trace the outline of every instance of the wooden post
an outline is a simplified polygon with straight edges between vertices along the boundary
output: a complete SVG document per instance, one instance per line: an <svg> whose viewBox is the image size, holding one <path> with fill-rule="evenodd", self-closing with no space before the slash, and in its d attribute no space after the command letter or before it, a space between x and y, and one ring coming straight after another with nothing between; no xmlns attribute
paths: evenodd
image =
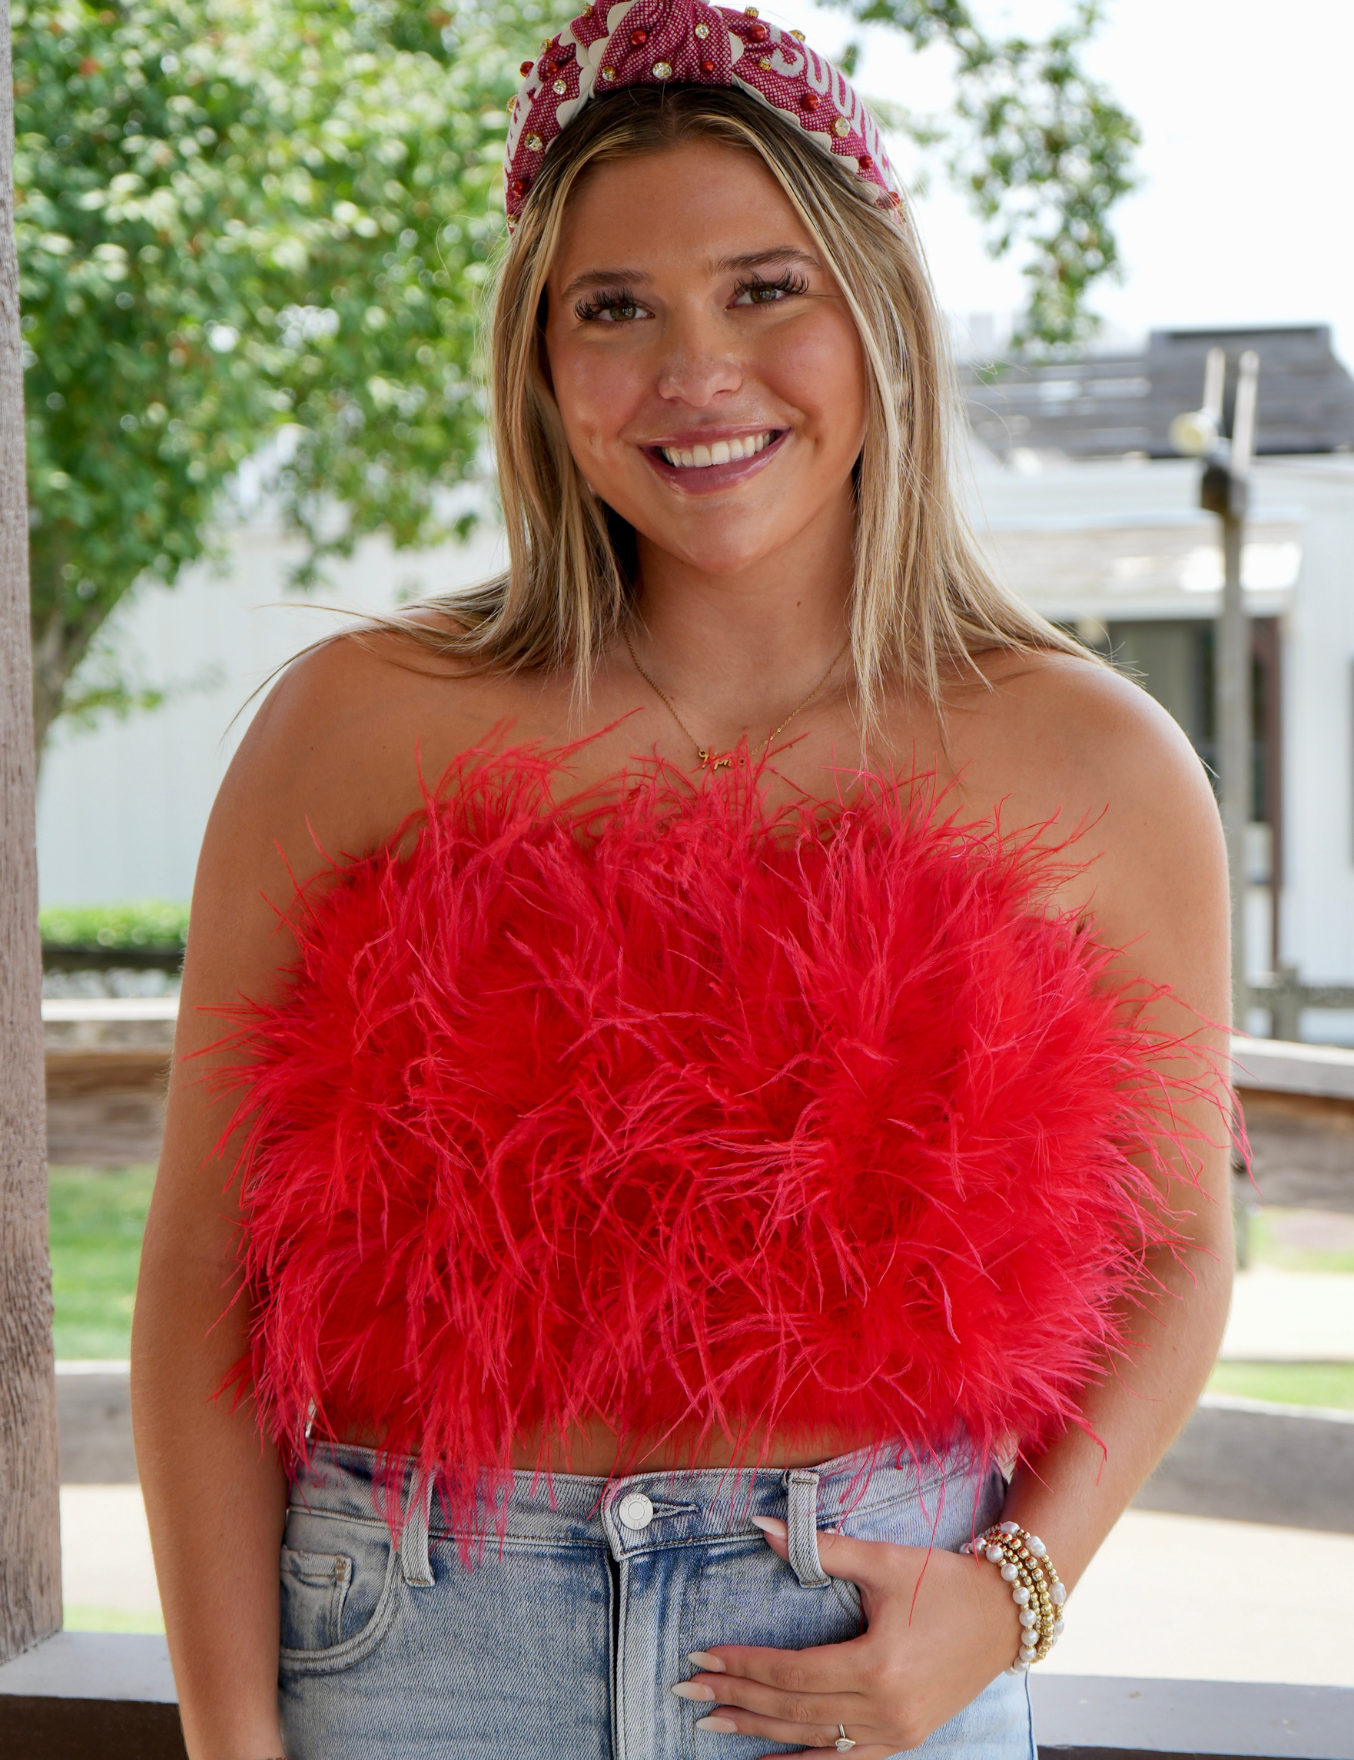
<svg viewBox="0 0 1354 1760"><path fill-rule="evenodd" d="M13 219L13 86L9 9L0 18L0 1662L61 1628L61 1595L57 1436L45 1155L45 1118L35 831L35 775L29 623L27 505L17 263Z"/></svg>

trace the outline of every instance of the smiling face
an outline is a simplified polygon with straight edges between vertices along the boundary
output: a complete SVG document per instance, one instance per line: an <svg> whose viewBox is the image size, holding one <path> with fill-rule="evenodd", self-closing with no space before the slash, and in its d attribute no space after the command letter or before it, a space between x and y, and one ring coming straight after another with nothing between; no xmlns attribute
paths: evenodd
<svg viewBox="0 0 1354 1760"><path fill-rule="evenodd" d="M711 576L737 576L788 552L802 554L845 543L847 573L854 509L851 473L867 432L868 386L863 351L847 302L781 187L755 154L701 138L664 151L605 163L588 174L570 201L547 289L546 351L552 384L571 454L596 494L635 528L642 571L665 555Z"/></svg>

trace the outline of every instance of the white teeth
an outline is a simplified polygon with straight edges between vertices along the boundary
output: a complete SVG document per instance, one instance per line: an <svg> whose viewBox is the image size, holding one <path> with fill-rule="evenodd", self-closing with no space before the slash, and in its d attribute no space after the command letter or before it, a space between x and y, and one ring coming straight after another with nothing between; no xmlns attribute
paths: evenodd
<svg viewBox="0 0 1354 1760"><path fill-rule="evenodd" d="M768 430L760 435L715 442L711 446L697 445L690 449L664 447L660 449L666 462L679 469L708 467L754 456L766 447L774 436Z"/></svg>

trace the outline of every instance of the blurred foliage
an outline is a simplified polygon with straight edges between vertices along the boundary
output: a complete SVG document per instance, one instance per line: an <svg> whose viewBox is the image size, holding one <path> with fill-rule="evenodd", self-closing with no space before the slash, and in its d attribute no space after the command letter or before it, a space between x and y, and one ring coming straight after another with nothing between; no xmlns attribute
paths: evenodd
<svg viewBox="0 0 1354 1760"><path fill-rule="evenodd" d="M299 583L310 583L323 559L379 529L397 546L426 545L465 527L448 494L474 470L484 430L474 371L475 326L489 259L502 234L500 151L520 56L575 8L548 0L471 0L434 6L414 0L108 0L14 0L17 231L22 275L32 550L35 707L39 745L57 714L128 710L162 701L167 689L125 677L115 648L98 646L102 624L137 580L172 582L219 541L223 492L246 463L306 543ZM1097 20L1097 0L1079 0L1072 24L1043 43L990 38L951 0L837 0L862 20L895 25L920 47L942 39L958 53L960 111L945 124L901 116L920 144L944 139L951 164L993 226L993 248L1031 250L1029 334L1055 345L1086 331L1086 289L1116 261L1106 209L1126 189L1134 126L1081 70L1077 51Z"/></svg>
<svg viewBox="0 0 1354 1760"><path fill-rule="evenodd" d="M25 349L32 544L35 705L41 739L107 615L138 578L169 582L208 549L223 486L268 440L286 515L317 555L347 550L361 533L383 528L398 546L435 541L450 529L444 493L467 475L480 444L481 412L472 383L474 320L487 257L501 230L498 162L520 42L542 28L530 3L451 12L394 0L327 0L323 9L286 0L128 0L112 5L20 0L15 7L16 199Z"/></svg>
<svg viewBox="0 0 1354 1760"><path fill-rule="evenodd" d="M1108 216L1113 205L1134 187L1133 155L1140 138L1136 123L1083 67L1080 53L1103 19L1103 0L1075 0L1068 21L1044 39L991 35L960 0L828 0L864 23L888 24L906 33L920 50L941 43L953 50L957 100L953 116L943 120L888 106L887 123L907 131L925 151L940 145L947 169L989 227L988 246L994 257L1016 251L1023 256L1029 298L1013 339L1014 347L1058 353L1086 342L1097 326L1087 298L1095 282L1117 272L1119 246Z"/></svg>
<svg viewBox="0 0 1354 1760"><path fill-rule="evenodd" d="M199 693L209 693L219 688L227 677L226 669L220 661L204 664L193 675L149 682L140 675L143 670L138 657L110 637L107 629L100 629L75 677L67 682L61 710L63 722L89 729L107 714L124 721L138 712L156 709Z"/></svg>
<svg viewBox="0 0 1354 1760"><path fill-rule="evenodd" d="M41 938L45 945L110 948L182 948L186 946L189 910L188 903L151 898L105 904L44 906L39 913Z"/></svg>

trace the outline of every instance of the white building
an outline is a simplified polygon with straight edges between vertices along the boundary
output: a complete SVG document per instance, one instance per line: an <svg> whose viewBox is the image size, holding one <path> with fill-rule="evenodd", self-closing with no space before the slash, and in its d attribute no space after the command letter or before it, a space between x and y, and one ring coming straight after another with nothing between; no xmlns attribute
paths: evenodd
<svg viewBox="0 0 1354 1760"><path fill-rule="evenodd" d="M290 657L358 612L388 608L402 600L451 590L495 573L501 565L501 532L487 528L469 542L421 553L395 552L381 539L364 542L351 560L328 567L331 585L309 596L288 591L289 572L302 553L264 513L231 535L224 573L197 565L172 590L157 585L141 589L117 611L111 636L137 677L171 692L164 707L120 720L105 715L92 730L58 722L42 765L38 812L39 876L42 904L96 902L143 897L189 898L199 849L215 790L259 700L251 695Z"/></svg>
<svg viewBox="0 0 1354 1760"><path fill-rule="evenodd" d="M1354 983L1354 457L1263 459L1254 470L1243 574L1256 654L1256 822L1252 837L1247 958L1253 977L1293 965L1307 982ZM1222 594L1218 521L1198 508L1199 466L1188 461L1019 461L1002 466L975 449L973 513L1001 576L1048 617L1069 625L1135 672L1181 723L1207 761L1212 747L1211 665L1213 627Z"/></svg>
<svg viewBox="0 0 1354 1760"><path fill-rule="evenodd" d="M1153 395L1141 361L1098 358L1079 368L1054 367L969 396L976 432L969 486L974 519L1002 576L1045 614L1113 652L1172 711L1207 762L1212 743L1212 628L1222 588L1217 520L1198 509L1198 464L1148 454L1164 408L1186 407L1201 381L1175 364ZM1253 977L1288 965L1307 982L1354 984L1354 455L1291 453L1308 412L1325 421L1317 445L1354 442L1354 387L1325 349L1339 382L1292 385L1274 365L1262 370L1262 452L1266 402L1283 424L1282 455L1261 456L1255 470L1243 573L1256 653L1256 821L1251 850L1247 956ZM39 815L39 871L44 903L90 902L140 896L187 898L210 802L251 710L241 706L272 669L341 619L286 591L286 573L295 553L263 517L234 535L225 576L195 569L176 590L144 589L119 618L119 639L149 680L199 682L160 710L89 730L59 727L43 768ZM337 585L315 601L359 611L481 579L500 565L501 544L490 531L469 545L410 556L373 541L332 571ZM1308 1018L1308 1037L1354 1037L1354 1019Z"/></svg>

